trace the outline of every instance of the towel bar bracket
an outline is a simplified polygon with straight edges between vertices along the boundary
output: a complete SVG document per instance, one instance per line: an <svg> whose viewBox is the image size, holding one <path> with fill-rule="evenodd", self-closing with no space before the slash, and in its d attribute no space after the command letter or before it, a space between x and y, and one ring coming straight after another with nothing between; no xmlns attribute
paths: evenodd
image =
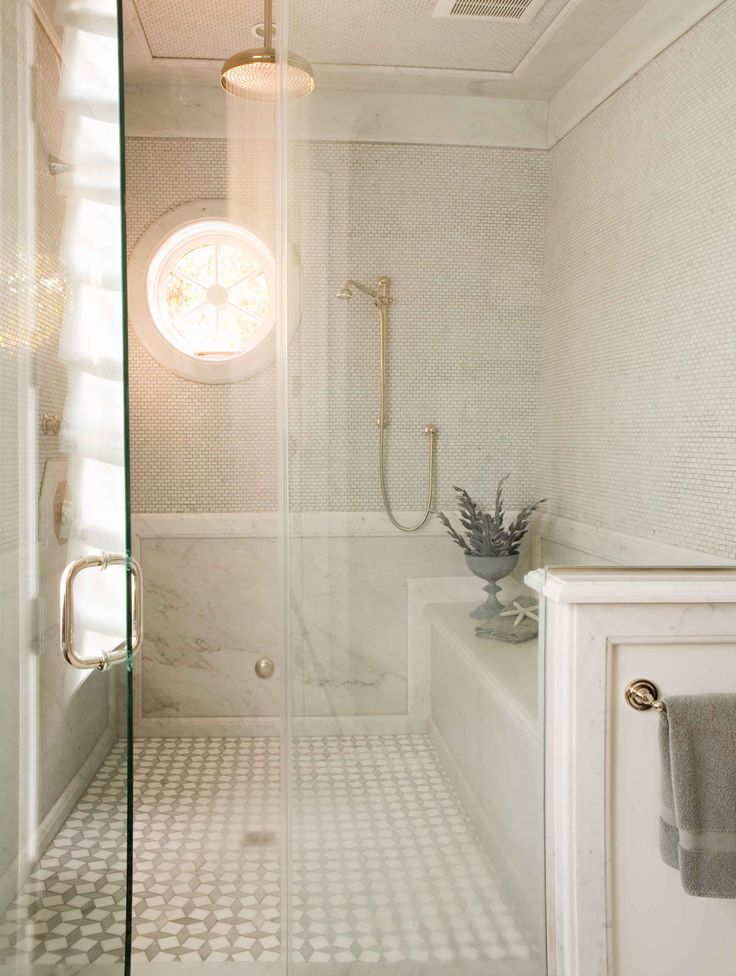
<svg viewBox="0 0 736 976"><path fill-rule="evenodd" d="M627 703L633 708L639 711L646 711L652 709L661 712L666 710L665 703L659 699L659 692L657 687L654 683L647 679L635 679L628 684L625 690L624 696Z"/></svg>

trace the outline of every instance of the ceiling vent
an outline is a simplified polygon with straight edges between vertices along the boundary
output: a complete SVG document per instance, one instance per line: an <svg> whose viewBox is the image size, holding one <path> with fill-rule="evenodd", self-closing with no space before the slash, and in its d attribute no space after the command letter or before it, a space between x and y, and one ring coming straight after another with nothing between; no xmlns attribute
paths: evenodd
<svg viewBox="0 0 736 976"><path fill-rule="evenodd" d="M510 23L527 23L532 20L548 0L439 0L433 14L434 18L473 19L482 19Z"/></svg>

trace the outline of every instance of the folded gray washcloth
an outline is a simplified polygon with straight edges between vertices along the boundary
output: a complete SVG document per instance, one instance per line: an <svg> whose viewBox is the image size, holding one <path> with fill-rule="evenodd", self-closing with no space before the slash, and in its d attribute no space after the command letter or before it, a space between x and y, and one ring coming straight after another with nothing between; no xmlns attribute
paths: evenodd
<svg viewBox="0 0 736 976"><path fill-rule="evenodd" d="M660 715L659 738L662 775L662 811L660 821L660 848L662 859L671 867L679 869L684 890L690 895L719 898L736 898L736 695L726 694L697 695L666 698L666 710Z"/></svg>

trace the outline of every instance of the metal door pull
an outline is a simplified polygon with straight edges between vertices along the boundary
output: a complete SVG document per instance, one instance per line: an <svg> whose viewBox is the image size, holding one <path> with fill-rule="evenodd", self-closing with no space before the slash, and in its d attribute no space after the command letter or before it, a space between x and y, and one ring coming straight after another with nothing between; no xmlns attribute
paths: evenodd
<svg viewBox="0 0 736 976"><path fill-rule="evenodd" d="M104 570L113 565L130 566L132 587L132 632L131 653L135 653L140 646L143 636L142 599L142 575L139 563L123 554L101 552L97 554L84 555L68 564L61 577L61 590L60 635L62 652L67 662L72 666L79 669L89 669L106 670L114 664L126 660L128 655L127 641L108 651L102 651L99 656L87 657L77 654L74 644L74 581L82 571L94 568Z"/></svg>

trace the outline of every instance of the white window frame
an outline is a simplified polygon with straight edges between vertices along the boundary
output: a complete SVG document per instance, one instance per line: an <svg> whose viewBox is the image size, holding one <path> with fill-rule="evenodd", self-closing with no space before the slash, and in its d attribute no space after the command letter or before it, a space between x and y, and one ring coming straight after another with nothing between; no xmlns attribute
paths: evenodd
<svg viewBox="0 0 736 976"><path fill-rule="evenodd" d="M132 252L128 265L129 317L134 330L148 352L163 366L190 380L203 383L229 383L241 380L262 370L274 360L276 347L276 274L272 243L273 227L257 214L225 200L203 200L180 206L157 219L143 234ZM211 231L222 239L222 225L214 230L214 223L232 227L233 245L243 242L262 257L263 270L269 287L270 306L264 327L253 334L242 352L221 359L197 357L177 348L155 321L157 300L152 293L174 255L204 242L204 238L196 241L196 234ZM167 243L171 246L161 252ZM193 243L185 243L188 237Z"/></svg>

